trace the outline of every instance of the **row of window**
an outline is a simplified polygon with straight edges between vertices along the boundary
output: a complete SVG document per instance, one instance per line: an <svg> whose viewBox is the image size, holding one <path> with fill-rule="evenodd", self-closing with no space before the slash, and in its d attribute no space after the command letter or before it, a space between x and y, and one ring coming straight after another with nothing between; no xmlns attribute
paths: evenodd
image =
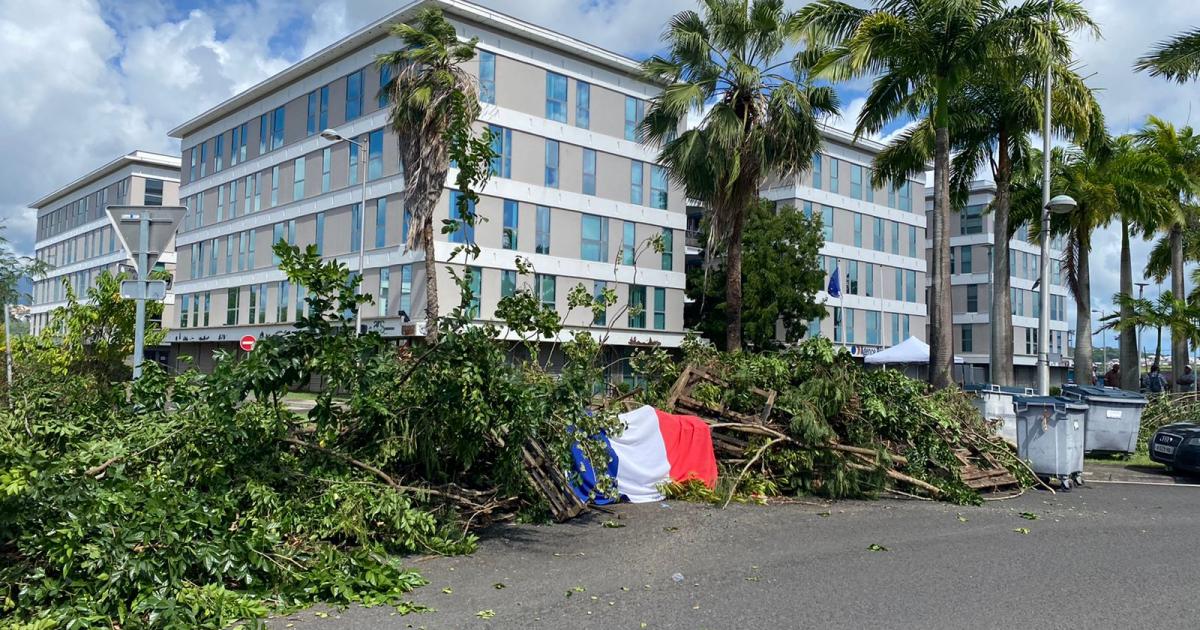
<svg viewBox="0 0 1200 630"><path fill-rule="evenodd" d="M37 250L36 258L52 268L71 264L92 258L116 252L120 246L116 238L116 230L110 226L105 226L79 236Z"/></svg>
<svg viewBox="0 0 1200 630"><path fill-rule="evenodd" d="M848 162L849 170L849 188L844 190L841 184L841 163L846 161L819 153L813 156L811 174L811 184L813 188L840 194L871 203L876 203L907 212L912 212L912 183L908 181L903 182L898 189L888 185L883 193L884 198L876 200L876 192L870 181L871 168Z"/></svg>
<svg viewBox="0 0 1200 630"><path fill-rule="evenodd" d="M892 267L854 260L840 259L819 255L818 264L827 273L832 273L836 269L845 276L840 285L843 295L888 298L910 303L918 303L917 282L917 274L915 270ZM885 275L893 278L893 291L885 293L883 285Z"/></svg>
<svg viewBox="0 0 1200 630"><path fill-rule="evenodd" d="M1030 316L1035 318L1040 316L1040 292L1014 288L1010 288L1011 316ZM964 312L971 313L981 313L980 296L981 285L975 284L965 285L966 303ZM1065 296L1057 295L1050 295L1050 320L1065 321L1066 317L1065 306ZM1026 307L1027 303L1032 305L1031 310L1027 311Z"/></svg>
<svg viewBox="0 0 1200 630"><path fill-rule="evenodd" d="M833 339L834 343L878 345L882 344L882 328L883 314L878 311L833 307ZM893 345L907 339L911 332L911 315L896 313L887 313L891 326L891 339L889 344ZM858 313L862 313L865 324L865 338L860 340L856 333L856 321ZM812 320L809 325L809 337L820 336L820 320Z"/></svg>
<svg viewBox="0 0 1200 630"><path fill-rule="evenodd" d="M1018 338L1016 344L1021 344L1023 339L1023 345L1018 345L1013 349L1017 354L1032 355L1038 354L1038 330L1034 328L1023 328L1023 334L1014 336ZM960 351L966 353L975 352L973 327L969 325L960 326L959 336L960 340ZM1049 352L1062 354L1064 350L1063 331L1051 331Z"/></svg>
<svg viewBox="0 0 1200 630"><path fill-rule="evenodd" d="M105 207L110 204L109 187L104 187L96 191L61 207L38 218L36 231L38 240L43 240L79 226L99 219L105 216ZM142 205L153 206L161 206L163 202L165 181L146 177ZM129 196L130 177L116 181L114 198L110 201L114 205L124 205L130 203Z"/></svg>
<svg viewBox="0 0 1200 630"><path fill-rule="evenodd" d="M847 210L836 213L832 206L820 205L821 217L824 240L828 243L835 242L836 214L849 214L853 229L853 246L863 248L866 242L873 251L913 257L919 257L918 227L877 217L872 217ZM814 203L804 199L801 203L805 217L813 218ZM869 233L869 240L863 237Z"/></svg>
<svg viewBox="0 0 1200 630"><path fill-rule="evenodd" d="M950 247L950 274L987 273L991 267L991 261L992 249L990 245L981 246L986 250L987 257L986 266L981 269L973 264L973 253L975 246ZM1014 249L1009 249L1009 268L1011 277L1029 280L1037 280L1040 276L1040 255ZM1062 269L1062 261L1053 258L1050 263L1050 284L1056 286L1063 286Z"/></svg>

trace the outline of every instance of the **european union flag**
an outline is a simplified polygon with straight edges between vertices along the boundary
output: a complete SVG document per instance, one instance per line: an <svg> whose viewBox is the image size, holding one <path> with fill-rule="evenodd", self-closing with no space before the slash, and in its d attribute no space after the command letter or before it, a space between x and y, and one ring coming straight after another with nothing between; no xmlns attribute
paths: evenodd
<svg viewBox="0 0 1200 630"><path fill-rule="evenodd" d="M840 275L838 266L835 263L835 267L829 278L827 289L828 294L833 297L841 297L840 282Z"/></svg>

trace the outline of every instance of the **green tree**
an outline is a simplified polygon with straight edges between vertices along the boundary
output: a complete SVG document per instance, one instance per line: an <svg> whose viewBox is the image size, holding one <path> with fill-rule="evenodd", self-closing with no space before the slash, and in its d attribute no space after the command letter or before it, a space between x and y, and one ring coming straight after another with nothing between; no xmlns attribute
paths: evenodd
<svg viewBox="0 0 1200 630"><path fill-rule="evenodd" d="M1155 328L1158 332L1154 363L1159 363L1162 355L1162 328L1166 327L1171 329L1173 335L1178 334L1184 338L1185 342L1197 343L1200 339L1200 307L1182 299L1176 299L1171 291L1165 291L1155 300L1134 298L1120 294L1114 295L1114 300L1121 308L1121 312L1104 317L1105 328L1124 331L1142 328Z"/></svg>
<svg viewBox="0 0 1200 630"><path fill-rule="evenodd" d="M743 234L743 342L752 348L762 349L774 346L780 341L793 342L804 336L809 321L823 317L827 309L814 298L822 287L825 275L817 258L824 242L819 217L810 218L790 206L775 211L772 201L761 200L751 208ZM698 296L685 310L685 327L697 329L720 345L726 319L722 288L727 284L727 267L719 263L708 270L697 268L688 272L689 295ZM777 327L781 323L785 338L777 339Z"/></svg>
<svg viewBox="0 0 1200 630"><path fill-rule="evenodd" d="M727 317L726 346L734 352L742 347L743 275L742 237L747 218L767 177L789 178L808 168L821 143L819 119L837 113L838 100L831 86L813 86L805 69L803 51L789 56L788 46L799 38L797 15L785 9L783 0L706 0L702 13L683 11L672 17L665 34L666 56L655 55L642 64L648 79L666 84L662 92L652 100L640 130L646 140L662 144L659 160L668 170L672 178L686 188L689 196L707 204L709 226L708 259L723 255L729 274L725 299ZM708 108L698 126L681 132L690 113Z"/></svg>
<svg viewBox="0 0 1200 630"><path fill-rule="evenodd" d="M1159 42L1150 52L1137 60L1133 68L1138 71L1148 71L1153 76L1163 76L1170 80L1182 83L1200 77L1200 29L1194 29L1180 34L1170 39Z"/></svg>
<svg viewBox="0 0 1200 630"><path fill-rule="evenodd" d="M862 9L837 0L819 0L799 10L798 20L817 47L811 54L818 58L813 71L835 80L874 74L875 78L856 125L856 135L878 133L891 121L908 117L928 119L932 132L934 185L930 306L931 384L942 388L952 383L952 336L948 223L951 204L950 180L953 118L970 112L955 110L953 104L975 75L1001 70L1013 56L1032 50L1034 58L1048 58L1047 44L1064 41L1058 32L1094 26L1077 2L1064 1L1054 4L1054 36L1047 38L1043 21L1048 9L1046 1L1029 0L1011 8L999 0L874 0L873 8Z"/></svg>
<svg viewBox="0 0 1200 630"><path fill-rule="evenodd" d="M444 190L451 159L455 154L454 143L468 142L471 136L469 131L480 112L477 82L461 66L474 58L477 39L460 41L454 28L437 9L426 9L417 17L415 25L396 23L390 33L405 45L399 50L381 54L376 59L377 67L389 68L393 78L380 88L380 93L390 100L389 125L398 138L406 185L404 206L411 213L413 228L408 235L408 247L424 251L425 265L427 340L436 341L438 333L438 305L437 268L433 242L434 234L433 217Z"/></svg>

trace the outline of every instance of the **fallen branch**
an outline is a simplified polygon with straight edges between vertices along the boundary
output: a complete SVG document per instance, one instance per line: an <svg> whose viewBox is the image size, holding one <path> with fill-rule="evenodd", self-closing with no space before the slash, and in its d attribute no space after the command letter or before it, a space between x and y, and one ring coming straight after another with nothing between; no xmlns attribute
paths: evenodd
<svg viewBox="0 0 1200 630"><path fill-rule="evenodd" d="M860 464L852 462L845 463L849 468L862 471L873 472L881 471L888 477L894 480L903 482L925 490L935 495L940 495L943 491L936 486L910 476L903 474L891 469L885 468L872 467L864 464Z"/></svg>
<svg viewBox="0 0 1200 630"><path fill-rule="evenodd" d="M90 468L85 471L85 476L97 477L106 471L111 466L125 458L125 455L117 455L97 466ZM128 457L134 458L139 457L149 451L162 445L177 434L172 433L153 444L132 454Z"/></svg>
<svg viewBox="0 0 1200 630"><path fill-rule="evenodd" d="M732 499L738 486L750 467L759 459L766 450L775 444L788 439L789 438L776 438L769 441L759 448L742 469L735 481L721 509L726 508Z"/></svg>

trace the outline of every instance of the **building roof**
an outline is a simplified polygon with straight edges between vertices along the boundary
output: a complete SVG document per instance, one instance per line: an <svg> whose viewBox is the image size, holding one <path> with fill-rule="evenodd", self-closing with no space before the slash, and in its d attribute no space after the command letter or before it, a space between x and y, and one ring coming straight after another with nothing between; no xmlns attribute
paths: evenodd
<svg viewBox="0 0 1200 630"><path fill-rule="evenodd" d="M134 150L107 163L29 204L30 208L43 208L52 202L126 166L134 164L142 164L164 168L179 170L181 166L181 161L180 157L162 154L141 150Z"/></svg>
<svg viewBox="0 0 1200 630"><path fill-rule="evenodd" d="M446 14L486 25L504 32L511 33L569 54L584 57L593 62L622 74L640 77L641 66L638 61L550 30L463 0L414 0L389 14L289 67L176 127L169 132L170 137L180 138L256 101L325 66L375 40L387 36L392 24L410 19L425 8L439 8Z"/></svg>

